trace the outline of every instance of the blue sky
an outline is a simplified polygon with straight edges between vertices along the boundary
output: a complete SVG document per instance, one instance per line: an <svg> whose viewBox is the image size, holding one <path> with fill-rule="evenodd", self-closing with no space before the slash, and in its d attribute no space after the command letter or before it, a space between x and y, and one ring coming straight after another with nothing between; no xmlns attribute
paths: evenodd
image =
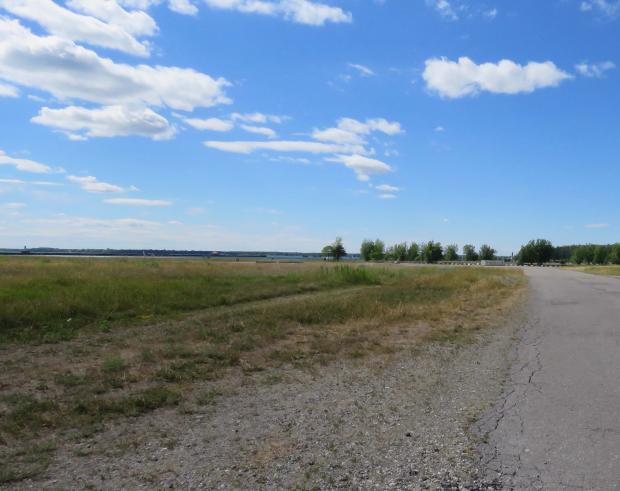
<svg viewBox="0 0 620 491"><path fill-rule="evenodd" d="M106 247L316 251L339 235L351 251L357 250L362 239L379 237L387 242L439 240L444 243L489 243L507 255L531 238L545 237L557 244L618 241L619 192L618 131L620 127L617 48L620 37L620 0L522 0L518 2L458 0L205 0L0 0L0 247Z"/></svg>

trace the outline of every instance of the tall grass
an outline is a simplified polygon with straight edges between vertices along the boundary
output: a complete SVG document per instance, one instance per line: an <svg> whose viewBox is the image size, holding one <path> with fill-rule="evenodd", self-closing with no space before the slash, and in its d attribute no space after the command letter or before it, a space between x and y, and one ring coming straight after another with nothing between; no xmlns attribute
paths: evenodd
<svg viewBox="0 0 620 491"><path fill-rule="evenodd" d="M166 316L224 305L233 305L244 302L354 285L379 284L379 274L352 266L331 267L311 264L280 264L220 263L204 260L181 260L20 258L0 258L0 342L50 341L70 339L87 326L105 329L112 323L123 321L152 321L154 317Z"/></svg>

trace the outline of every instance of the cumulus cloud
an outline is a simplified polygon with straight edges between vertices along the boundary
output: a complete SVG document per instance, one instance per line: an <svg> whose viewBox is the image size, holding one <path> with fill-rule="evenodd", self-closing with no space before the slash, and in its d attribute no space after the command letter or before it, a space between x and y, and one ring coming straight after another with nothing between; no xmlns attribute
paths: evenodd
<svg viewBox="0 0 620 491"><path fill-rule="evenodd" d="M196 15L198 12L198 8L192 3L188 0L169 0L168 5L171 11L185 15Z"/></svg>
<svg viewBox="0 0 620 491"><path fill-rule="evenodd" d="M78 99L105 105L134 104L139 103L156 106L166 106L180 110L191 111L196 107L209 107L230 102L223 90L230 84L223 78L214 79L208 75L194 70L175 67L121 64L100 56L93 51L77 45L72 41L56 36L37 36L17 21L0 17L0 79L17 84L49 92L59 99Z"/></svg>
<svg viewBox="0 0 620 491"><path fill-rule="evenodd" d="M105 199L103 203L115 205L136 206L153 207L168 206L172 204L172 201L164 200L138 199L140 198L112 198L108 199Z"/></svg>
<svg viewBox="0 0 620 491"><path fill-rule="evenodd" d="M256 126L243 124L239 126L245 131L250 133L257 134L264 136L268 138L275 138L277 135L273 129L266 127Z"/></svg>
<svg viewBox="0 0 620 491"><path fill-rule="evenodd" d="M125 9L115 0L70 0L66 2L67 6L76 11L96 18L107 23L121 28L128 33L137 36L153 36L159 31L155 20L143 10L133 10L129 11Z"/></svg>
<svg viewBox="0 0 620 491"><path fill-rule="evenodd" d="M72 106L60 109L42 108L37 116L33 117L31 121L35 123L70 132L70 137L80 139L88 137L110 137L135 135L147 137L157 140L162 140L172 138L176 132L175 128L162 116L147 108L138 109L119 106L110 106L94 109ZM75 134L71 132L84 132Z"/></svg>
<svg viewBox="0 0 620 491"><path fill-rule="evenodd" d="M403 132L399 122L390 122L382 118L368 119L364 122L351 118L341 118L338 122L336 127L329 128L321 130L315 129L312 134L313 138L320 141L326 141L344 144L363 145L367 142L364 137L372 132L380 132L389 135L395 135Z"/></svg>
<svg viewBox="0 0 620 491"><path fill-rule="evenodd" d="M126 190L120 186L100 181L95 176L76 176L70 175L66 178L72 182L78 184L84 191L92 193L118 193Z"/></svg>
<svg viewBox="0 0 620 491"><path fill-rule="evenodd" d="M510 60L502 60L497 63L489 63L477 64L467 57L460 57L457 62L442 58L427 59L423 76L428 88L443 97L457 98L475 94L481 91L506 94L529 93L541 88L555 87L565 80L571 78L569 74L559 69L555 64L550 61L540 63L530 62L525 65L520 65Z"/></svg>
<svg viewBox="0 0 620 491"><path fill-rule="evenodd" d="M239 12L272 16L278 16L295 23L317 26L321 26L327 23L348 23L352 22L352 14L341 9L341 8L307 0L278 0L274 1L260 0L203 0L207 5L215 9L228 10L234 10Z"/></svg>
<svg viewBox="0 0 620 491"><path fill-rule="evenodd" d="M371 174L383 174L391 171L392 169L388 164L376 159L366 157L361 155L354 154L352 155L341 155L328 159L331 161L343 163L347 168L353 169L356 174L359 181L369 181Z"/></svg>
<svg viewBox="0 0 620 491"><path fill-rule="evenodd" d="M590 78L602 78L606 72L615 68L616 66L613 62L609 61L594 63L590 64L586 62L575 65L575 68L580 75Z"/></svg>
<svg viewBox="0 0 620 491"><path fill-rule="evenodd" d="M223 132L228 132L234 128L234 124L232 121L215 118L202 119L196 118L188 118L183 121L188 124L194 128L200 130L205 130Z"/></svg>
<svg viewBox="0 0 620 491"><path fill-rule="evenodd" d="M0 166L13 166L16 170L24 172L37 173L52 173L54 169L44 164L30 160L18 158L13 158L8 156L4 151L0 150Z"/></svg>
<svg viewBox="0 0 620 491"><path fill-rule="evenodd" d="M380 194L379 197L380 199L389 200L396 199L397 197L397 195L390 193L382 193L384 194Z"/></svg>
<svg viewBox="0 0 620 491"><path fill-rule="evenodd" d="M0 0L0 7L14 15L37 23L50 33L61 38L73 41L79 41L98 46L114 49L138 56L148 56L149 52L147 45L140 42L133 36L118 25L106 23L92 16L78 14L61 6L50 0Z"/></svg>
<svg viewBox="0 0 620 491"><path fill-rule="evenodd" d="M0 179L0 184L22 186L62 186L62 183L47 181L35 181L16 179Z"/></svg>
<svg viewBox="0 0 620 491"><path fill-rule="evenodd" d="M361 76L366 77L374 76L375 72L373 70L366 66L361 64L350 63L347 65L351 68L355 69Z"/></svg>

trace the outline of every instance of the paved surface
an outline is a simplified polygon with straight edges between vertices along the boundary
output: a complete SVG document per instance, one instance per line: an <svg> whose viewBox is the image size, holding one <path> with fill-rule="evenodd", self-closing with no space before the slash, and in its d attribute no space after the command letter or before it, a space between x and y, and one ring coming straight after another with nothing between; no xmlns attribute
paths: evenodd
<svg viewBox="0 0 620 491"><path fill-rule="evenodd" d="M528 322L515 353L515 362L505 397L488 418L487 429L491 429L487 458L492 477L501 472L500 480L506 489L572 489L603 490L620 489L620 279L545 268L526 268L532 290Z"/></svg>

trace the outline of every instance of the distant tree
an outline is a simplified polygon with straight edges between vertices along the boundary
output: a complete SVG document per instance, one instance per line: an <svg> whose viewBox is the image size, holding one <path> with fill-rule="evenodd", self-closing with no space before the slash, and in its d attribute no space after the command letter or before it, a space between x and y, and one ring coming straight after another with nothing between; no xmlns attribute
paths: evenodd
<svg viewBox="0 0 620 491"><path fill-rule="evenodd" d="M594 264L602 265L607 264L608 256L608 248L603 245L599 245L594 248L594 255L593 260Z"/></svg>
<svg viewBox="0 0 620 491"><path fill-rule="evenodd" d="M434 263L440 261L443 257L443 253L441 243L432 241L428 241L424 246L422 250L422 256L425 262L430 263Z"/></svg>
<svg viewBox="0 0 620 491"><path fill-rule="evenodd" d="M384 242L378 239L376 239L374 243L374 247L372 251L370 259L372 260L379 261L384 259L385 255L385 246Z"/></svg>
<svg viewBox="0 0 620 491"><path fill-rule="evenodd" d="M446 246L444 255L446 261L456 261L459 259L458 252L458 245L454 244L451 244Z"/></svg>
<svg viewBox="0 0 620 491"><path fill-rule="evenodd" d="M595 245L590 244L576 246L572 258L572 262L579 264L593 264L595 257Z"/></svg>
<svg viewBox="0 0 620 491"><path fill-rule="evenodd" d="M474 261L478 261L479 257L476 251L474 246L470 244L468 244L463 247L463 252L465 261L469 261L470 262Z"/></svg>
<svg viewBox="0 0 620 491"><path fill-rule="evenodd" d="M481 260L491 260L495 259L496 250L494 249L490 246L486 244L484 244L480 247L479 256Z"/></svg>
<svg viewBox="0 0 620 491"><path fill-rule="evenodd" d="M417 243L413 242L409 245L407 252L407 260L410 261L415 261L418 259L419 255L419 247Z"/></svg>
<svg viewBox="0 0 620 491"><path fill-rule="evenodd" d="M366 261L370 261L372 257L375 247L375 242L367 239L362 242L360 250L360 254L363 260Z"/></svg>
<svg viewBox="0 0 620 491"><path fill-rule="evenodd" d="M347 255L347 254L345 249L342 243L342 239L339 237L337 237L334 243L331 245L332 249L332 254L335 261L341 261L339 260Z"/></svg>
<svg viewBox="0 0 620 491"><path fill-rule="evenodd" d="M522 246L517 256L517 260L518 264L536 264L540 265L544 263L548 262L552 259L554 252L554 247L550 241L543 239L536 239L538 240L533 240Z"/></svg>
<svg viewBox="0 0 620 491"><path fill-rule="evenodd" d="M619 265L620 263L620 243L616 243L611 246L611 248L609 256L609 262L613 264Z"/></svg>
<svg viewBox="0 0 620 491"><path fill-rule="evenodd" d="M332 245L327 245L322 249L321 254L325 259L331 260L333 257L334 253Z"/></svg>
<svg viewBox="0 0 620 491"><path fill-rule="evenodd" d="M398 261L405 261L407 257L407 243L401 243L390 246L385 253L385 258L389 260Z"/></svg>

